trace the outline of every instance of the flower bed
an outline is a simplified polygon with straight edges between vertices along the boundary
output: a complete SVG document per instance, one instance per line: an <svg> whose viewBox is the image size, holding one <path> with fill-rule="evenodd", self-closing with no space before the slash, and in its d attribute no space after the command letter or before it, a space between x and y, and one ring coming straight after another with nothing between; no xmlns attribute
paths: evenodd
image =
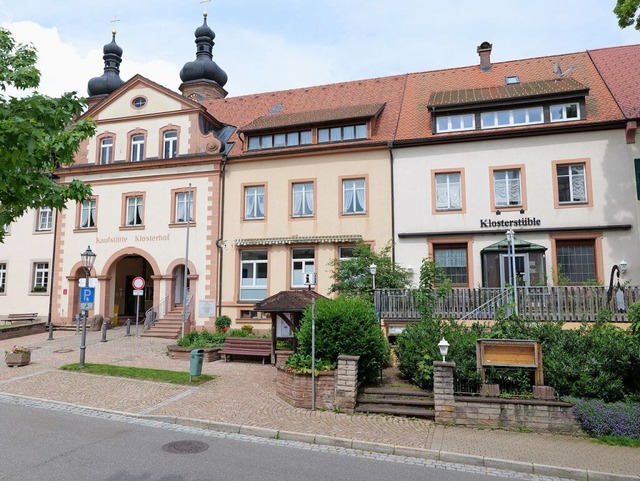
<svg viewBox="0 0 640 481"><path fill-rule="evenodd" d="M167 345L168 354L171 359L186 360L190 360L190 355L191 351L198 348L182 347L175 345ZM218 351L222 348L220 347L214 347L212 348L203 348L204 354L203 362L210 362L218 360L222 357L221 356Z"/></svg>

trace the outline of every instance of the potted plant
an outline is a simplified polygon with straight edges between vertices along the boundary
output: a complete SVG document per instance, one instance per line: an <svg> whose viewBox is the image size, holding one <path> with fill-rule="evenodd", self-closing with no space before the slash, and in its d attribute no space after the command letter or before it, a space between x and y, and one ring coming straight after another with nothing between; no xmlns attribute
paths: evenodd
<svg viewBox="0 0 640 481"><path fill-rule="evenodd" d="M231 318L225 315L220 315L222 316L217 317L215 321L215 325L218 332L226 332L229 328L231 324Z"/></svg>
<svg viewBox="0 0 640 481"><path fill-rule="evenodd" d="M10 367L19 366L23 366L29 364L31 356L31 352L26 346L15 345L10 348L5 350L5 360L6 364Z"/></svg>

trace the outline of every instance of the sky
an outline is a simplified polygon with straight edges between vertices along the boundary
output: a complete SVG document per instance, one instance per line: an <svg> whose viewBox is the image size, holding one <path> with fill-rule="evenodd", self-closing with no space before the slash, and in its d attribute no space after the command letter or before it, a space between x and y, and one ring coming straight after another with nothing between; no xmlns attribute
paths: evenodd
<svg viewBox="0 0 640 481"><path fill-rule="evenodd" d="M194 30L202 24L202 11L207 9L209 25L215 32L214 60L230 77L225 89L233 96L311 86L337 82L479 64L476 47L486 40L493 44L492 62L560 54L614 46L640 43L640 32L632 28L620 29L613 11L615 0L394 0L212 0L136 0L0 0L0 26L10 30L18 42L34 44L39 54L39 67L42 73L40 92L54 96L73 90L85 97L88 79L103 74L102 47L110 42L113 24L117 31L116 41L124 50L120 76L125 81L138 73L175 91L180 84L179 71L186 62L195 59Z"/></svg>

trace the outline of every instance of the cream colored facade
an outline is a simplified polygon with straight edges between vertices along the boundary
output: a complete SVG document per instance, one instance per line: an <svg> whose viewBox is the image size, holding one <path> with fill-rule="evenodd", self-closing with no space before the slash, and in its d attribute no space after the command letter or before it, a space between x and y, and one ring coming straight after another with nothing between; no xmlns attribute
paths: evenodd
<svg viewBox="0 0 640 481"><path fill-rule="evenodd" d="M52 258L54 238L54 226L56 211L42 210L30 210L16 222L7 227L4 243L0 243L0 320L10 313L36 313L41 320L47 320L49 311L49 293L51 286L49 275ZM46 284L46 289L42 291L34 286Z"/></svg>
<svg viewBox="0 0 640 481"><path fill-rule="evenodd" d="M73 204L60 215L59 230L60 241L56 251L56 266L53 288L55 321L70 322L79 311L78 282L84 275L79 255L89 246L97 256L92 276L97 278L94 313L114 317L135 319L137 298L133 295L132 278L139 276L146 280L144 292L140 297L139 320L144 321L144 311L151 308L159 314L183 307L184 265L189 242L187 282L189 305L195 325L204 325L216 315L213 309L217 279L217 260L214 247L218 234L220 142L211 131L202 133L200 126L211 120L198 104L139 77L135 77L106 100L95 105L88 113L98 124L96 135L82 146L75 166L59 172L62 183L77 178L91 185L93 191L92 204ZM166 158L164 134L168 131L176 132L177 146L175 155ZM133 161L133 136L142 136L144 148L143 160ZM112 139L112 153L108 163L101 165L102 140L106 138ZM192 219L185 216L190 192L192 197ZM87 221L87 210L93 209L91 221ZM135 103L145 103L141 109Z"/></svg>
<svg viewBox="0 0 640 481"><path fill-rule="evenodd" d="M330 261L339 257L341 247L351 247L360 239L378 250L392 239L391 218L391 165L388 148L379 148L374 150L360 150L348 152L298 155L269 159L229 161L225 182L222 305L222 313L228 315L238 324L249 323L258 328L268 326L267 321L250 317L254 302L284 290L306 288L294 282L293 250L298 249L313 249L312 266L306 265L307 271L317 273L317 284L313 289L326 296L332 283ZM267 276L257 299L242 301L241 284L246 266L242 266L242 252L263 252L266 256ZM364 179L366 208L363 214L342 214L343 180ZM313 184L314 209L313 216L293 217L293 186L297 183ZM264 218L245 219L245 190L255 186L264 186Z"/></svg>
<svg viewBox="0 0 640 481"><path fill-rule="evenodd" d="M626 144L624 129L460 143L398 149L394 151L395 164L394 176L395 190L394 203L396 226L396 258L398 262L417 266L439 246L466 246L468 275L467 287L487 287L482 250L504 239L507 229L514 229L516 238L547 248L544 257L544 272L525 272L531 284L547 281L550 285L562 267L558 267L556 247L560 242L583 241L595 247L595 280L608 285L611 267L624 260L629 267L619 280L636 285L640 277L640 246L638 230L638 213L633 158L638 156L636 144ZM556 170L558 164L580 164L586 167L587 202L571 205L558 204ZM496 209L494 199L493 171L518 169L521 173L522 207ZM462 183L461 209L449 212L436 211L433 179L437 173L460 172ZM525 269L534 268L533 263L524 265Z"/></svg>

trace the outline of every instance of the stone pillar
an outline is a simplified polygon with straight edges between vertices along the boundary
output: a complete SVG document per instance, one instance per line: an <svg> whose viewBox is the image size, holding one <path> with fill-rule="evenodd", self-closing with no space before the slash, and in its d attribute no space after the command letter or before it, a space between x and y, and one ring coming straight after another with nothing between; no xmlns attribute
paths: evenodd
<svg viewBox="0 0 640 481"><path fill-rule="evenodd" d="M350 414L354 413L356 404L358 388L358 366L359 356L354 356L342 355L338 357L338 364L336 373L335 398L336 407L341 411Z"/></svg>
<svg viewBox="0 0 640 481"><path fill-rule="evenodd" d="M450 362L434 361L434 394L435 422L445 424L455 424L456 415L455 411L455 407L453 375L453 371L455 367L455 363Z"/></svg>

